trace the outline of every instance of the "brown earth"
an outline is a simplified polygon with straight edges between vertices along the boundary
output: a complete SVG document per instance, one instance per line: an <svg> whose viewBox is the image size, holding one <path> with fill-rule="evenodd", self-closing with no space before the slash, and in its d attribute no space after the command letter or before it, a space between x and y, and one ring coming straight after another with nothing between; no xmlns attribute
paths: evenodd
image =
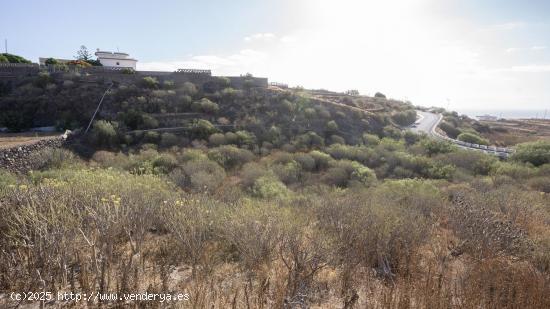
<svg viewBox="0 0 550 309"><path fill-rule="evenodd" d="M490 132L482 133L483 137L488 139L496 144L504 146L511 146L520 143L542 140L550 141L550 120L536 119L505 119L507 120L491 121L482 121L481 123L487 125L491 128Z"/></svg>

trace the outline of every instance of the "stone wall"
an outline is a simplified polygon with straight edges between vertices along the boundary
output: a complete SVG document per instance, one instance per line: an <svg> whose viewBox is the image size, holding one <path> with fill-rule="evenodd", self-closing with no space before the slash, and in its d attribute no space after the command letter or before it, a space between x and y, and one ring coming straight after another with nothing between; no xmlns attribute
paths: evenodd
<svg viewBox="0 0 550 309"><path fill-rule="evenodd" d="M3 149L0 149L0 168L8 170L15 173L23 173L35 169L40 162L35 162L33 159L32 154L47 148L60 148L67 142L67 135L65 134L61 136L49 139L41 140L35 143L21 146Z"/></svg>
<svg viewBox="0 0 550 309"><path fill-rule="evenodd" d="M161 82L167 80L171 80L177 83L187 82L191 82L200 87L204 84L215 80L216 76L212 76L210 70L201 70L183 69L175 72L159 71L135 71L131 73L123 68L114 67L98 67L80 68L72 66L67 67L51 66L40 66L37 64L22 64L0 63L0 79L5 80L15 79L21 77L32 76L38 74L41 70L46 71L54 75L61 74L67 71L81 73L86 80L95 81L103 80L106 81L113 81L122 83L127 82L133 82L146 76L156 77ZM268 88L268 78L262 78L243 76L229 76L230 83L231 87L240 89L246 86Z"/></svg>
<svg viewBox="0 0 550 309"><path fill-rule="evenodd" d="M16 78L21 77L30 76L38 74L40 69L38 65L36 64L11 63L10 63L0 63L0 80L7 80Z"/></svg>

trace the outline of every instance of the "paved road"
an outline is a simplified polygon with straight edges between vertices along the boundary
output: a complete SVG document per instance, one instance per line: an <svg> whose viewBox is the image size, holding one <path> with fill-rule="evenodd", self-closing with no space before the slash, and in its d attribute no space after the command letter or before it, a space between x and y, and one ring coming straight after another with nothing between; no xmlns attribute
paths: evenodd
<svg viewBox="0 0 550 309"><path fill-rule="evenodd" d="M441 116L437 114L433 113L426 112L420 111L416 111L420 118L417 121L416 127L410 127L413 132L419 133L423 132L431 136L433 135L432 133L434 129L438 124L441 118Z"/></svg>
<svg viewBox="0 0 550 309"><path fill-rule="evenodd" d="M503 158L507 158L514 151L509 148L503 148L492 146L487 146L468 143L449 138L440 134L435 130L442 118L442 115L428 112L421 111L417 111L419 118L414 125L409 128L414 132L419 133L425 133L429 136L436 139L445 140L455 144L459 147L470 150L475 151L482 151L491 154L496 155Z"/></svg>

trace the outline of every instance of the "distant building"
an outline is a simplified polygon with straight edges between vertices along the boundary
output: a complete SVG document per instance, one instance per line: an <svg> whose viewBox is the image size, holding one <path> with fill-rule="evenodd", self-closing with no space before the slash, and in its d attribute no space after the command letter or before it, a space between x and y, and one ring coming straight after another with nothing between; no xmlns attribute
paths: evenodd
<svg viewBox="0 0 550 309"><path fill-rule="evenodd" d="M135 70L137 61L136 59L129 58L129 54L120 52L100 51L98 48L95 54L98 60L103 66L108 67L112 67L131 68Z"/></svg>
<svg viewBox="0 0 550 309"><path fill-rule="evenodd" d="M498 119L498 117L496 116L494 116L486 114L484 115L477 116L475 117L479 119L477 120L484 121L497 121Z"/></svg>

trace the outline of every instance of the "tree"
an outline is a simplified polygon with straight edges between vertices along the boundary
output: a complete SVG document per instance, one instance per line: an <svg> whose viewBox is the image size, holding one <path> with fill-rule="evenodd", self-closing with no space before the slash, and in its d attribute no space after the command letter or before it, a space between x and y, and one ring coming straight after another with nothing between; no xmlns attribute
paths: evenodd
<svg viewBox="0 0 550 309"><path fill-rule="evenodd" d="M379 92L376 92L375 95L376 98L381 98L386 99L386 97L383 93Z"/></svg>
<svg viewBox="0 0 550 309"><path fill-rule="evenodd" d="M78 51L77 52L77 57L75 57L79 60L87 61L91 60L91 55L86 46L82 45Z"/></svg>
<svg viewBox="0 0 550 309"><path fill-rule="evenodd" d="M353 89L346 91L346 94L352 96L358 96L360 94L358 90L354 89Z"/></svg>

